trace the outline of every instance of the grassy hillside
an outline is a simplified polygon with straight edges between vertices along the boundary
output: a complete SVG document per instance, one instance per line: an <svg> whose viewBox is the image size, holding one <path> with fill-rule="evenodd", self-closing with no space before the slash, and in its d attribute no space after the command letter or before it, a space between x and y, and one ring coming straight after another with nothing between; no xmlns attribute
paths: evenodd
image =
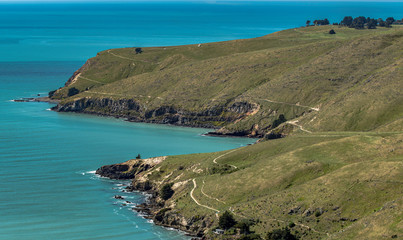
<svg viewBox="0 0 403 240"><path fill-rule="evenodd" d="M258 38L196 45L150 48L143 48L143 53L137 55L134 48L114 49L99 53L74 74L64 87L55 92L52 98L61 100L55 110L81 112L126 117L134 121L139 121L219 128L216 133L246 136L267 136L257 144L224 152L171 156L153 166L142 167L132 185L151 183L157 191L167 184L172 184L175 193L169 200L157 202L159 212L154 213L164 225L179 227L191 227L194 232L207 229L205 234L211 238L218 237L210 231L219 225L217 217L225 211L231 212L238 221L252 219L254 223L252 230L264 237L267 232L289 226L293 234L303 239L386 239L403 237L403 93L403 28L398 26L373 30L359 30L334 26L321 26L286 30ZM69 97L68 93L71 88L79 89L79 93ZM139 162L133 160L123 164L133 166ZM233 239L235 235L222 235L222 239ZM285 138L267 141L266 139L289 135ZM336 35L327 34L332 27L336 30Z"/></svg>
<svg viewBox="0 0 403 240"><path fill-rule="evenodd" d="M129 117L137 121L169 123L187 125L191 122L201 126L222 128L219 132L240 135L264 135L276 126L273 122L282 115L298 130L301 124L307 131L365 131L379 129L402 130L402 125L393 123L403 117L402 105L402 63L403 29L398 26L390 29L380 28L373 30L358 30L342 27L322 26L286 30L258 38L224 42L182 46L150 48L143 48L143 53L137 55L133 48L107 50L90 59L72 78L64 87L56 92L52 98L62 99L61 105L71 106L79 99L103 100L133 100L137 107L122 109L118 111L104 104L85 103L83 108L66 111L77 111ZM68 89L73 87L79 89L81 93L67 98ZM336 35L328 34L330 28L335 28Z"/></svg>
<svg viewBox="0 0 403 240"><path fill-rule="evenodd" d="M290 231L301 239L389 239L394 236L403 237L403 188L403 133L387 133L381 134L373 133L324 132L320 133L296 135L281 139L261 142L253 145L223 152L174 156L169 157L152 168L138 175L133 184L149 180L159 189L167 183L171 183L175 192L171 199L162 202L163 215L179 215L196 225L207 225L211 231L218 226L218 217L225 211L230 211L238 221L253 219L256 223L251 229L263 237L268 231L294 225ZM223 239L234 239L232 235L223 235ZM215 234L207 231L206 235L215 238ZM132 159L128 164L136 164Z"/></svg>

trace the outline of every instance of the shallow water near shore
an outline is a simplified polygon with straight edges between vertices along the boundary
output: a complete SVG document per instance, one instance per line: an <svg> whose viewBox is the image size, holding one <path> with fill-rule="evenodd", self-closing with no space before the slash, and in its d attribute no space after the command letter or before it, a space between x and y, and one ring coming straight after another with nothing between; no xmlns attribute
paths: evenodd
<svg viewBox="0 0 403 240"><path fill-rule="evenodd" d="M207 129L177 127L127 122L120 119L48 111L52 104L32 102L14 102L10 100L25 97L46 96L48 91L59 88L89 57L95 56L98 51L116 47L174 45L226 40L261 36L276 31L303 25L307 19L328 17L332 21L340 20L344 15L380 17L397 16L401 13L403 3L342 3L258 3L229 2L220 4L200 3L177 3L169 5L165 3L111 4L0 4L0 216L0 239L190 239L181 233L154 225L131 210L132 205L144 202L144 194L121 192L128 182L110 180L98 177L93 173L99 166L126 161L140 154L143 158L156 156L218 151L239 147L254 142L254 139L213 137L203 136ZM125 196L125 200L117 200L113 198L116 194ZM124 206L125 201L133 203Z"/></svg>
<svg viewBox="0 0 403 240"><path fill-rule="evenodd" d="M55 84L55 79L62 83L82 62L43 62L41 63L0 63L0 84L1 88L0 101L0 214L0 239L129 239L188 239L183 234L155 226L131 210L133 204L144 202L144 195L137 193L129 193L121 192L128 182L115 181L97 177L93 172L102 165L122 162L135 157L139 153L143 158L155 156L215 151L239 147L255 141L251 139L233 138L218 138L202 136L208 129L177 127L127 122L120 119L70 113L58 113L48 110L52 105L47 103L25 102L13 102L8 100L20 97L32 97L40 93L44 93ZM114 195L123 195L126 199L120 200L113 199ZM132 204L122 205L129 200Z"/></svg>

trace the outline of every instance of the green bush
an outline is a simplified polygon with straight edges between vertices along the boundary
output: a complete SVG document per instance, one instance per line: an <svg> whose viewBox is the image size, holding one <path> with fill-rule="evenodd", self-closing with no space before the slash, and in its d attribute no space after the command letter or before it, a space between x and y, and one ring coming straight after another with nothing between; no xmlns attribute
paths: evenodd
<svg viewBox="0 0 403 240"><path fill-rule="evenodd" d="M162 187L160 191L160 195L163 200L167 200L172 197L173 193L174 195L174 190L172 189L172 185L173 185L171 182L170 184L166 184Z"/></svg>
<svg viewBox="0 0 403 240"><path fill-rule="evenodd" d="M277 229L276 229L270 232L268 232L267 236L267 240L297 240L297 237L291 233L289 229L286 227L287 228Z"/></svg>
<svg viewBox="0 0 403 240"><path fill-rule="evenodd" d="M236 222L233 216L230 212L226 211L219 217L219 227L226 230L231 228L232 227L236 224Z"/></svg>
<svg viewBox="0 0 403 240"><path fill-rule="evenodd" d="M79 90L77 88L73 87L71 88L69 88L68 93L68 95L69 97L75 95L79 93Z"/></svg>
<svg viewBox="0 0 403 240"><path fill-rule="evenodd" d="M243 240L262 240L262 237L261 239L260 235L253 233L252 234L244 235L240 235L242 236L238 239Z"/></svg>

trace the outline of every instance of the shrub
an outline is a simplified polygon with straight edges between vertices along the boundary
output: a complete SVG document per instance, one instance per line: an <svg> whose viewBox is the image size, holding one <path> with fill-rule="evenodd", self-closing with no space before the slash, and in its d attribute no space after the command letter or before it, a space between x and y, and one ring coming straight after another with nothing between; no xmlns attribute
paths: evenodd
<svg viewBox="0 0 403 240"><path fill-rule="evenodd" d="M240 235L242 236L238 239L243 240L262 240L262 237L261 239L260 235L253 233L252 234L244 235Z"/></svg>
<svg viewBox="0 0 403 240"><path fill-rule="evenodd" d="M280 114L278 118L279 119L277 119L273 122L272 127L273 129L280 125L282 123L287 121L284 115L282 114Z"/></svg>
<svg viewBox="0 0 403 240"><path fill-rule="evenodd" d="M289 229L286 227L287 228L280 229L276 229L270 232L268 232L267 236L267 240L297 240L297 237L291 233Z"/></svg>
<svg viewBox="0 0 403 240"><path fill-rule="evenodd" d="M293 228L295 225L295 223L294 222L290 222L288 225L289 228Z"/></svg>
<svg viewBox="0 0 403 240"><path fill-rule="evenodd" d="M332 28L329 32L329 34L336 34L336 33Z"/></svg>
<svg viewBox="0 0 403 240"><path fill-rule="evenodd" d="M135 53L137 54L141 54L143 52L142 49L143 48L135 48Z"/></svg>
<svg viewBox="0 0 403 240"><path fill-rule="evenodd" d="M174 195L174 190L172 189L172 185L173 185L171 182L170 184L166 184L162 187L160 191L160 195L163 200L167 200L172 197L173 193Z"/></svg>
<svg viewBox="0 0 403 240"><path fill-rule="evenodd" d="M230 212L226 211L219 217L219 224L220 228L225 229L225 230L229 229L235 225L236 223L236 222L233 216Z"/></svg>
<svg viewBox="0 0 403 240"><path fill-rule="evenodd" d="M79 90L77 88L73 87L71 88L69 88L68 93L68 95L69 97L75 95L79 93Z"/></svg>

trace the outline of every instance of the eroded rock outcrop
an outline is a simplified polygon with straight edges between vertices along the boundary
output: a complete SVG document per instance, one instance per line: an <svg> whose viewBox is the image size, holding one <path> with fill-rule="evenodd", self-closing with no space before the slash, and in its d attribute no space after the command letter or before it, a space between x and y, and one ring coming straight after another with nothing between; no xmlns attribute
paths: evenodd
<svg viewBox="0 0 403 240"><path fill-rule="evenodd" d="M111 116L125 118L129 121L136 122L140 122L164 124L168 124L193 127L216 128L244 118L254 113L259 110L259 105L246 102L245 101L232 103L227 106L213 106L209 108L198 111L191 111L168 105L160 106L154 108L145 106L145 105L133 99L92 98L84 97L58 104L52 110L60 112L77 112ZM218 132L218 135L247 136L251 136L255 137L258 135L252 133L254 129L236 132Z"/></svg>

